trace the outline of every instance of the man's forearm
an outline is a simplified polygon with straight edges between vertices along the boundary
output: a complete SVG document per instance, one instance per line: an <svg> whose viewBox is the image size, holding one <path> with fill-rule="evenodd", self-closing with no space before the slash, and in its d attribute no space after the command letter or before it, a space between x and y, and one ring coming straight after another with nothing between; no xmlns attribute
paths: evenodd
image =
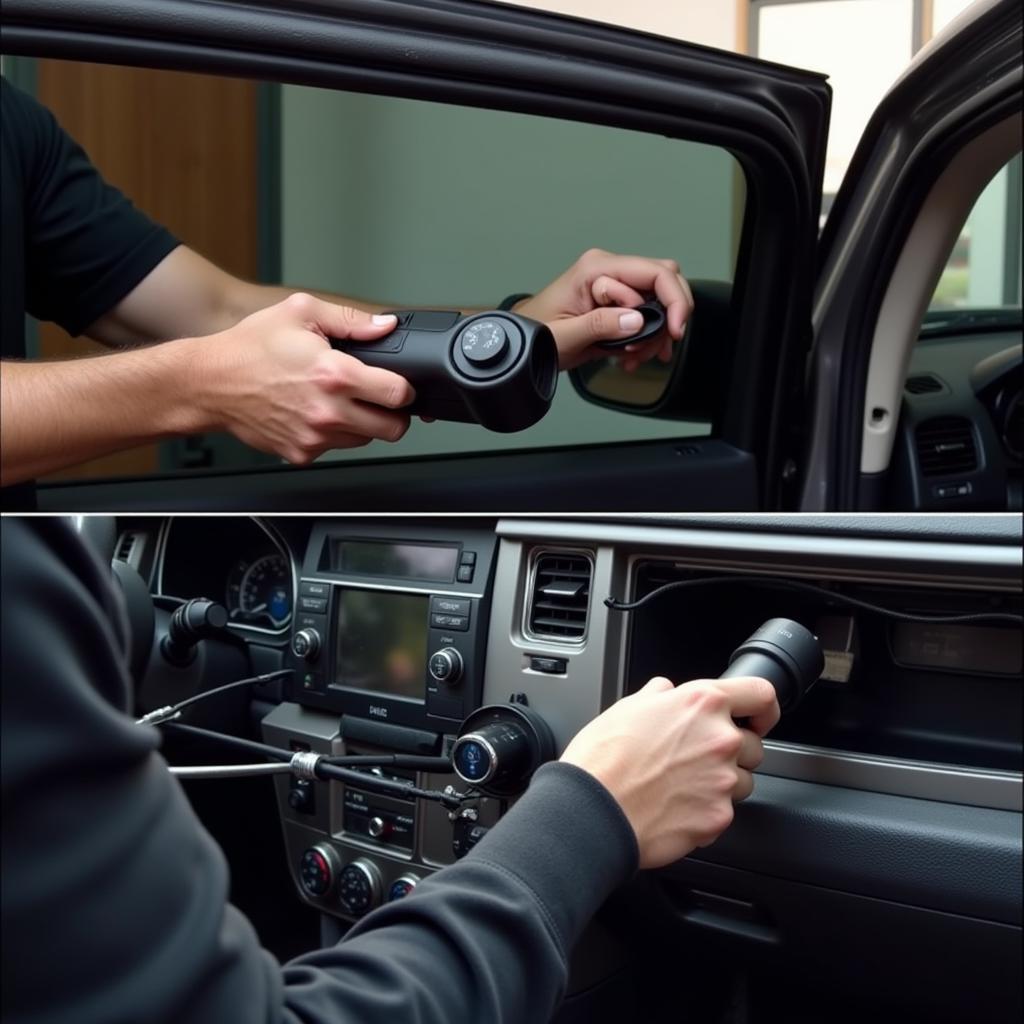
<svg viewBox="0 0 1024 1024"><path fill-rule="evenodd" d="M303 291L334 304L351 307L371 313L381 313L398 307L323 291L298 287L255 284L237 279L225 304L216 330L226 329L252 313L280 302L299 291Z"/></svg>
<svg viewBox="0 0 1024 1024"><path fill-rule="evenodd" d="M0 463L0 482L7 486L125 448L207 429L197 408L189 399L197 342L189 340L83 359L29 363L5 361L0 365L2 456Z"/></svg>

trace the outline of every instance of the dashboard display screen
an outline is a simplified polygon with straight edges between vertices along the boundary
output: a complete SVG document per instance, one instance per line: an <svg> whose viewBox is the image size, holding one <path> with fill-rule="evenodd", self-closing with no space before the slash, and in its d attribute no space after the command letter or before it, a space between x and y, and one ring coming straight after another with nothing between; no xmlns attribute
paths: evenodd
<svg viewBox="0 0 1024 1024"><path fill-rule="evenodd" d="M336 632L337 642L334 685L415 700L423 702L427 648L428 596L340 589L336 602Z"/></svg>
<svg viewBox="0 0 1024 1024"><path fill-rule="evenodd" d="M458 546L430 545L368 541L334 540L331 546L332 559L330 568L334 571L433 582L451 582L454 578L459 551Z"/></svg>

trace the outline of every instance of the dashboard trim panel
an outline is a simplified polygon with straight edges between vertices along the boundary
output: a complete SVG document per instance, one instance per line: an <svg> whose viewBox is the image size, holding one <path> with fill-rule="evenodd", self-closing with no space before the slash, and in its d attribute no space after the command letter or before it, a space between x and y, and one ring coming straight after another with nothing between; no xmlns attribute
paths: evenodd
<svg viewBox="0 0 1024 1024"><path fill-rule="evenodd" d="M976 769L846 752L833 749L766 740L764 744L765 757L757 773L795 780L969 806L1021 812L1024 808L1024 776L1018 773Z"/></svg>

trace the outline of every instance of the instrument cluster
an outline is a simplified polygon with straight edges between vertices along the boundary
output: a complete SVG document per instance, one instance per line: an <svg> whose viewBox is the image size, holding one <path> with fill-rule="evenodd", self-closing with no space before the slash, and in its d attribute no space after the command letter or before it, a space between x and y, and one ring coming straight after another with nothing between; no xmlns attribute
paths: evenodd
<svg viewBox="0 0 1024 1024"><path fill-rule="evenodd" d="M291 626L295 587L292 558L284 541L259 521L251 518L199 519L180 517L169 521L161 546L156 587L162 595L185 600L202 597L225 603L229 627L283 634Z"/></svg>

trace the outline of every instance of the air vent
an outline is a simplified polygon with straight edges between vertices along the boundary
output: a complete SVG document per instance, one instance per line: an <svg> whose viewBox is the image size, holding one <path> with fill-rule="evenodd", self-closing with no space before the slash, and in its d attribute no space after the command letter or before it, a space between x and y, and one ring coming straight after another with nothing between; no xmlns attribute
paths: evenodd
<svg viewBox="0 0 1024 1024"><path fill-rule="evenodd" d="M908 393L915 395L920 395L940 392L944 390L942 382L935 376L927 374L908 377L906 381L905 388Z"/></svg>
<svg viewBox="0 0 1024 1024"><path fill-rule="evenodd" d="M925 422L918 426L915 434L918 463L922 473L926 476L946 476L971 472L978 466L972 426L969 421L960 417L939 417Z"/></svg>
<svg viewBox="0 0 1024 1024"><path fill-rule="evenodd" d="M569 553L545 553L537 557L534 569L533 585L528 616L528 632L535 637L564 642L578 642L586 636L591 577L591 561L586 555Z"/></svg>
<svg viewBox="0 0 1024 1024"><path fill-rule="evenodd" d="M135 566L137 562L136 552L141 538L141 534L131 531L126 531L119 537L114 557L118 560Z"/></svg>

